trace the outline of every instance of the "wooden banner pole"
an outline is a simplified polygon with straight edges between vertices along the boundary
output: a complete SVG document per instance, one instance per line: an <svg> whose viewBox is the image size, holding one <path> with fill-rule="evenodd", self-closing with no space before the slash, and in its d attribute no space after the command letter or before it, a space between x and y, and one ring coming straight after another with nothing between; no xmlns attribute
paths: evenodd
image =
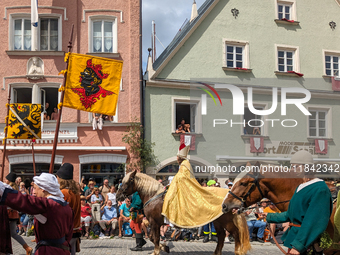
<svg viewBox="0 0 340 255"><path fill-rule="evenodd" d="M4 175L5 162L7 142L8 131L9 113L10 110L9 110L11 99L11 85L9 85L8 102L7 112L6 119L6 124L5 128L3 144L4 144L3 152L2 163L1 180L2 181L3 181Z"/></svg>
<svg viewBox="0 0 340 255"><path fill-rule="evenodd" d="M33 164L34 176L36 176L36 169L35 160L34 145L34 141L31 142L32 150L32 160Z"/></svg>
<svg viewBox="0 0 340 255"><path fill-rule="evenodd" d="M51 157L51 161L49 171L49 173L53 174L55 157L56 149L58 141L58 137L59 133L60 125L61 118L63 106L62 105L64 98L64 90L62 90L61 95L60 101L61 105L59 112L58 119L56 126L55 134L54 139L52 153ZM73 33L74 29L74 25L72 25L71 33L69 42L68 47L68 52L70 53L72 49ZM67 76L67 70L64 75L63 85L63 88L65 88ZM69 61L67 59L66 66L66 71L68 68Z"/></svg>

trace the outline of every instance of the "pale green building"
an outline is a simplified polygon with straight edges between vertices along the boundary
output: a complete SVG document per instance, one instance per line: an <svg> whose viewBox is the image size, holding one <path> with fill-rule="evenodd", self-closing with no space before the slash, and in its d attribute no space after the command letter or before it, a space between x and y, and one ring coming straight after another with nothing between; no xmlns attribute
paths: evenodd
<svg viewBox="0 0 340 255"><path fill-rule="evenodd" d="M216 175L222 182L230 173L231 169L238 169L248 162L253 163L257 161L273 164L286 163L297 150L305 149L312 153L315 161L323 170L327 164L328 171L325 176L340 172L340 136L337 130L340 125L340 81L331 78L339 76L340 42L340 1L334 0L316 1L277 0L265 1L207 0L196 13L194 7L191 19L176 36L154 63L149 59L145 82L145 120L146 138L155 143L155 154L159 161L157 165L146 170L150 175L163 178L176 173L176 155L180 142L180 135L175 132L182 119L191 126L191 144L190 159L199 178L210 178ZM282 96L293 100L306 98L299 108L291 103L284 107ZM229 85L233 85L240 96L231 93ZM252 104L248 95L248 90L252 89ZM260 115L265 110L269 111L276 110L269 114ZM228 171L214 173L220 167ZM273 103L273 94L277 100L277 106ZM204 172L205 168L213 171ZM198 83L203 82L211 87Z"/></svg>

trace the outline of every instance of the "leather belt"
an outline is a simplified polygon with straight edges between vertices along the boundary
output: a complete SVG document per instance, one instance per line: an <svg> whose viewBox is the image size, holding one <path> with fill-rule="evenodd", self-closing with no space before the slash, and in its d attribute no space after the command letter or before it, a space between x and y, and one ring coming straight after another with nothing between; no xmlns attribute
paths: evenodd
<svg viewBox="0 0 340 255"><path fill-rule="evenodd" d="M291 226L296 227L301 227L301 225L292 223L289 223L290 228Z"/></svg>

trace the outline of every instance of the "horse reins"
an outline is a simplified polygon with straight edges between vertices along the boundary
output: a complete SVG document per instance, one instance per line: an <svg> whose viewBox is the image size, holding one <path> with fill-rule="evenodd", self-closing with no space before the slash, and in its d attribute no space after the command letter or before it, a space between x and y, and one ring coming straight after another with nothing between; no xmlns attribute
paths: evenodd
<svg viewBox="0 0 340 255"><path fill-rule="evenodd" d="M259 180L259 174L255 175L253 175L249 173L246 174L255 179L254 180L253 182L252 180L252 184L245 196L241 197L237 196L237 195L230 191L229 192L233 197L242 202L242 206L244 207L248 207L246 205L246 201L248 197L249 197L253 190L253 187L257 187L260 193L262 199L263 197L264 199L264 195L260 187Z"/></svg>
<svg viewBox="0 0 340 255"><path fill-rule="evenodd" d="M151 198L143 205L143 209L149 204L153 201L161 197L167 193L168 189L165 189L164 191L156 195Z"/></svg>

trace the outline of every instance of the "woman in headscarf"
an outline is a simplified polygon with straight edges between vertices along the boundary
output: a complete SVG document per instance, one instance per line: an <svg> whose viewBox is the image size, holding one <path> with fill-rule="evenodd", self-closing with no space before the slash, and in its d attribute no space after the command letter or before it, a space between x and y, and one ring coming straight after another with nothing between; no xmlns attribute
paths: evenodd
<svg viewBox="0 0 340 255"><path fill-rule="evenodd" d="M73 229L73 217L72 210L63 197L64 197L60 190L60 187L56 178L53 174L43 173L38 177L33 178L36 197L21 194L21 193L13 189L7 184L0 182L0 205L6 205L15 210L18 210L35 216L34 219L34 228L37 245L35 249L35 255L43 255L47 254L52 255L69 255L70 246L69 243L72 237Z"/></svg>

